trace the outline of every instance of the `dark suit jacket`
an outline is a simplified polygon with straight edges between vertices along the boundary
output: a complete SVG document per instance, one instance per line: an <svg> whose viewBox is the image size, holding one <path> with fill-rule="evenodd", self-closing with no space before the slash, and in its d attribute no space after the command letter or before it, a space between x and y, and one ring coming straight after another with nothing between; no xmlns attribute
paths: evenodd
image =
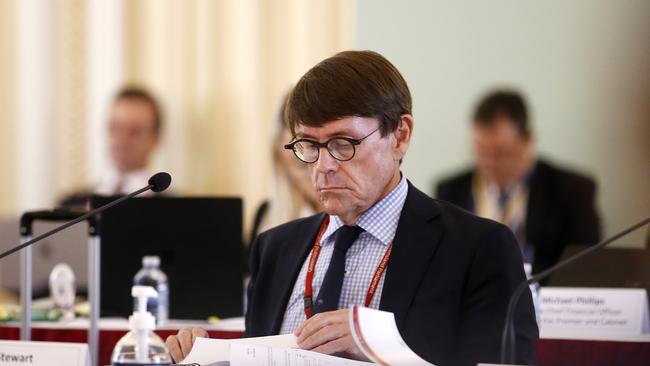
<svg viewBox="0 0 650 366"><path fill-rule="evenodd" d="M594 244L600 240L600 223L594 204L595 183L586 177L557 168L539 159L530 178L526 225L526 240L533 245L535 252L533 267L533 273L537 273L555 264L559 259L565 247L570 244ZM473 212L474 205L472 190L473 171L467 171L443 181L437 186L436 195L438 199L448 201Z"/></svg>
<svg viewBox="0 0 650 366"><path fill-rule="evenodd" d="M500 340L508 300L515 287L524 280L522 259L514 237L508 228L492 221L479 218L444 202L431 199L409 183L408 194L401 214L387 271L379 308L394 313L399 330L409 346L422 357L438 365L474 365L478 362L498 362ZM260 234L253 245L251 256L251 280L248 292L249 302L246 318L246 336L274 335L279 332L288 300L299 272L313 245L317 232L326 214L293 221ZM530 291L525 291L516 315L518 363L535 363L534 349L538 334Z"/></svg>

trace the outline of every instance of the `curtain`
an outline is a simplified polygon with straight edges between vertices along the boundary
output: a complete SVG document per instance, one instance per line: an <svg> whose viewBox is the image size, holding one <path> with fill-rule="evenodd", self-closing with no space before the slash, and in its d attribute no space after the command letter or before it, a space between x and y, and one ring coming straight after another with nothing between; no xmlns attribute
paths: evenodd
<svg viewBox="0 0 650 366"><path fill-rule="evenodd" d="M258 204L267 196L270 182L270 147L273 118L282 97L301 75L317 62L352 45L354 2L346 0L197 0L141 1L59 0L46 5L34 0L0 2L0 51L19 57L0 58L0 114L4 131L0 136L1 167L4 175L0 183L0 213L17 214L24 210L50 206L64 193L92 184L107 165L106 126L108 106L117 86L135 84L150 89L162 104L164 116L163 138L153 163L154 169L167 170L173 175L176 192L189 195L242 196L245 201L245 217L249 219ZM19 66L30 53L17 51L20 44L48 45L33 68L40 72L20 71ZM48 124L42 121L44 114L30 118L29 101L50 111ZM34 35L24 34L38 31L29 27L38 17L29 17L34 11L51 22ZM23 143L42 147L40 157L16 147ZM29 85L44 85L48 92L30 93ZM28 174L17 167L23 163L33 168Z"/></svg>

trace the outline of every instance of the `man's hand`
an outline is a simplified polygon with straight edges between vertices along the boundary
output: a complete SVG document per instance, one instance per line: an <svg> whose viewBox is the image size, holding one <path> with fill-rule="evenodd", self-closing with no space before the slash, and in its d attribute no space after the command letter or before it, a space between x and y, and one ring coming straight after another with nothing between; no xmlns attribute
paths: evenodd
<svg viewBox="0 0 650 366"><path fill-rule="evenodd" d="M297 342L300 348L326 354L341 354L342 356L359 360L368 360L362 352L356 345L349 329L349 309L341 309L341 310L326 312L317 314L308 319L296 330L295 335L298 337Z"/></svg>
<svg viewBox="0 0 650 366"><path fill-rule="evenodd" d="M166 345L172 358L175 363L182 361L189 353L197 337L209 338L207 331L201 328L183 328L175 335L169 336L166 340Z"/></svg>

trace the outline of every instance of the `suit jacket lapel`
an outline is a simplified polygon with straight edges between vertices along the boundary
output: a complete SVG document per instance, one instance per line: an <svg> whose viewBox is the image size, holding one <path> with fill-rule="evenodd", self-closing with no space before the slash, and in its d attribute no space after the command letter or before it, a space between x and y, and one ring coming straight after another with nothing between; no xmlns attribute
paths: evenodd
<svg viewBox="0 0 650 366"><path fill-rule="evenodd" d="M320 227L326 215L324 212L300 223L296 229L298 235L293 238L287 238L281 249L282 252L279 258L277 268L277 281L278 285L276 294L280 295L273 298L278 300L273 304L269 304L269 309L273 309L271 314L273 321L273 334L279 333L285 313L286 307L290 297L301 268L312 248Z"/></svg>
<svg viewBox="0 0 650 366"><path fill-rule="evenodd" d="M442 234L441 226L436 224L434 219L439 215L439 208L433 200L412 186L409 181L409 191L401 215L393 243L394 247L388 266L384 283L380 305L379 309L394 312L398 327L402 322L406 312L416 293L424 274L428 267L435 252Z"/></svg>

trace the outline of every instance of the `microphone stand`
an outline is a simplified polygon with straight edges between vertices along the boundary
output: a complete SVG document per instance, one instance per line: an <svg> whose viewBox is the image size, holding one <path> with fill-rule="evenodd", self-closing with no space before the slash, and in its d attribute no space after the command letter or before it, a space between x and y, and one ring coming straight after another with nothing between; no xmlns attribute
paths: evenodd
<svg viewBox="0 0 650 366"><path fill-rule="evenodd" d="M70 221L47 232L16 246L15 247L0 254L0 259L1 259L11 254L35 243L56 233L87 219L108 209L124 201L151 189L155 186L151 184L127 195L121 197L103 206L88 212ZM24 216L21 220L21 234L27 234L23 221L27 219Z"/></svg>
<svg viewBox="0 0 650 366"><path fill-rule="evenodd" d="M25 213L21 219L21 233L26 241L0 254L0 259L22 249L26 248L21 254L21 307L22 311L21 328L21 340L31 340L31 272L32 268L31 246L41 240L82 221L91 219L88 259L89 283L90 323L87 342L89 346L92 364L96 364L98 360L99 341L100 283L100 242L95 223L94 216L122 202L149 190L158 193L168 188L171 182L171 177L168 173L160 172L150 178L147 186L114 200L105 205L89 211L85 213L65 211L44 211ZM62 220L73 219L68 222L34 238L29 238L32 233L32 220L40 218Z"/></svg>
<svg viewBox="0 0 650 366"><path fill-rule="evenodd" d="M528 286L541 280L558 270L565 267L583 257L590 254L647 224L650 223L650 217L649 217L615 235L596 244L539 273L520 283L513 293L509 302L505 319L501 342L501 363L514 363L516 354L516 338L513 319L518 300Z"/></svg>
<svg viewBox="0 0 650 366"><path fill-rule="evenodd" d="M87 341L92 365L97 365L99 360L99 328L100 306L100 264L101 242L98 230L99 222L96 215L137 195L151 189L151 184L128 195L120 197L103 206L86 213L62 210L26 212L21 217L20 229L24 242L0 255L0 259L22 249L20 253L21 263L21 282L20 294L21 316L20 339L24 341L31 341L32 272L32 245L71 226L83 221L89 221L88 231L89 235L87 260L88 264L88 301L90 306L89 323L86 342ZM32 224L34 220L48 220L61 221L73 219L41 235L31 238L32 232Z"/></svg>

